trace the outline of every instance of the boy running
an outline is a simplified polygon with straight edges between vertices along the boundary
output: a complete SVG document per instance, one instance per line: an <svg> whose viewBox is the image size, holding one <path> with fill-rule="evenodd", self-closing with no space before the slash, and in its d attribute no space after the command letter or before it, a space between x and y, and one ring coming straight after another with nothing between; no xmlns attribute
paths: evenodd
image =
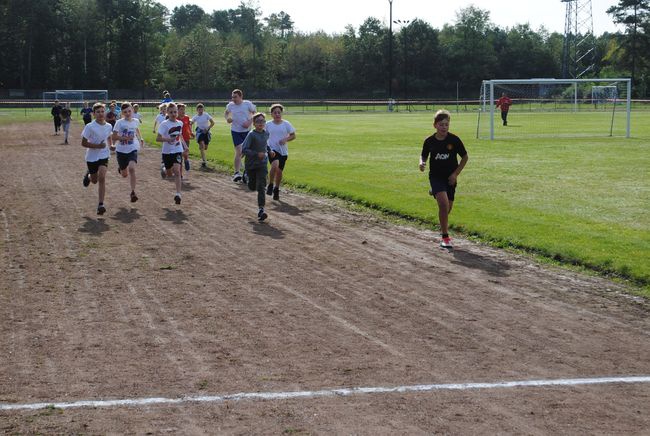
<svg viewBox="0 0 650 436"><path fill-rule="evenodd" d="M139 105L136 103L132 105L133 111L133 118L138 120L142 124L141 115L139 112Z"/></svg>
<svg viewBox="0 0 650 436"><path fill-rule="evenodd" d="M133 204L138 198L135 192L136 180L136 171L138 152L142 141L142 137L139 128L140 122L133 117L133 111L130 103L124 102L121 106L121 112L123 117L117 121L113 129L112 139L116 146L116 156L118 164L118 171L123 178L130 177L130 188L131 186L130 200Z"/></svg>
<svg viewBox="0 0 650 436"><path fill-rule="evenodd" d="M105 120L113 127L117 121L118 117L116 110L116 104L112 102L109 106L109 110L106 114Z"/></svg>
<svg viewBox="0 0 650 436"><path fill-rule="evenodd" d="M439 110L435 115L433 124L436 132L425 140L422 149L419 167L420 171L425 171L427 159L431 155L429 178L431 188L430 193L437 200L439 211L439 219L442 239L440 243L441 247L449 249L454 248L448 233L448 217L452 210L457 182L457 178L465 166L468 160L468 155L463 143L459 137L449 132L450 114L447 110ZM457 161L457 156L461 156L461 162Z"/></svg>
<svg viewBox="0 0 650 436"><path fill-rule="evenodd" d="M174 103L167 104L167 111L168 119L162 122L159 127L156 141L162 142L162 152L163 164L166 170L166 175L170 177L173 175L175 179L176 192L174 198L176 204L181 204L181 168L183 147L181 142L183 123L177 119L178 112L177 107Z"/></svg>
<svg viewBox="0 0 650 436"><path fill-rule="evenodd" d="M89 124L92 120L92 116L93 110L89 107L88 102L84 102L84 106L80 111L80 116L81 114L85 125Z"/></svg>
<svg viewBox="0 0 650 436"><path fill-rule="evenodd" d="M266 194L273 195L273 200L279 200L279 189L285 165L288 158L288 149L287 142L292 141L296 138L295 130L291 124L287 121L282 119L282 114L284 109L281 104L273 104L270 109L273 119L272 123L267 123L266 130L269 134L269 139L268 143L271 149L275 152L275 156L270 159L271 165L269 183Z"/></svg>
<svg viewBox="0 0 650 436"><path fill-rule="evenodd" d="M191 124L196 124L196 138L198 143L202 161L201 168L203 169L207 168L206 151L211 140L211 135L210 131L215 123L211 115L204 111L204 105L200 103L196 106L197 113L191 120Z"/></svg>
<svg viewBox="0 0 650 436"><path fill-rule="evenodd" d="M112 126L105 121L105 106L101 103L95 103L93 106L93 112L95 116L95 120L85 126L82 135L81 145L87 149L85 158L88 170L83 180L84 187L88 187L91 182L95 184L99 183L98 188L98 201L97 214L102 215L107 211L104 203L105 191L105 180L110 150L114 149L111 139Z"/></svg>
<svg viewBox="0 0 650 436"><path fill-rule="evenodd" d="M166 120L167 107L167 103L163 103L158 106L159 110L159 113L154 120L153 131L154 134L157 133L157 130L161 123Z"/></svg>
<svg viewBox="0 0 650 436"><path fill-rule="evenodd" d="M269 133L264 130L266 122L264 114L258 113L253 116L254 130L249 132L243 142L242 147L242 153L246 156L245 163L245 168L248 175L248 186L251 191L257 190L258 194L258 220L262 223L268 216L264 209L265 203L265 191L268 161L267 154L272 157L276 155L268 146Z"/></svg>
<svg viewBox="0 0 650 436"><path fill-rule="evenodd" d="M234 164L235 172L232 178L233 182L239 182L243 180L243 176L240 172L241 168L242 144L248 133L252 122L251 117L257 110L255 105L248 100L243 100L243 92L238 89L234 89L231 95L232 101L227 104L224 114L225 119L231 126L231 133L235 150Z"/></svg>
<svg viewBox="0 0 650 436"><path fill-rule="evenodd" d="M68 139L71 122L71 117L72 113L69 107L69 103L64 103L63 109L61 110L60 115L61 122L64 132L64 144L68 146Z"/></svg>
<svg viewBox="0 0 650 436"><path fill-rule="evenodd" d="M55 131L55 136L56 134L57 136L61 126L61 116L60 118L61 110L63 109L58 100L55 100L53 106L51 110L51 114L53 118L54 125Z"/></svg>
<svg viewBox="0 0 650 436"><path fill-rule="evenodd" d="M185 112L186 108L186 105L182 103L177 103L178 113L177 119L183 123L182 135L183 141L183 152L184 168L186 172L190 172L189 149L190 140L193 136L191 129L191 124L189 116L187 116Z"/></svg>

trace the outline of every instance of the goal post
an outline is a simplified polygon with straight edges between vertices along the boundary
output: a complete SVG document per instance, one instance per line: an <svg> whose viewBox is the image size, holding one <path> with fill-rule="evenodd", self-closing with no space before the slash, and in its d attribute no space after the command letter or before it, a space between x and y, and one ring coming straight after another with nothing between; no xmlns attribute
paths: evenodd
<svg viewBox="0 0 650 436"><path fill-rule="evenodd" d="M477 126L477 138L490 139L541 137L579 137L624 136L629 138L631 133L631 78L593 78L589 79L498 79L482 81ZM505 93L512 101L506 120L501 127L501 110L496 107L497 101Z"/></svg>
<svg viewBox="0 0 650 436"><path fill-rule="evenodd" d="M91 105L96 102L108 102L108 90L84 90L70 89L68 90L58 90L46 92L43 92L42 97L44 106L50 106L54 100L58 100L61 102L67 102L71 104L71 106L79 106L83 105L83 102L87 102Z"/></svg>

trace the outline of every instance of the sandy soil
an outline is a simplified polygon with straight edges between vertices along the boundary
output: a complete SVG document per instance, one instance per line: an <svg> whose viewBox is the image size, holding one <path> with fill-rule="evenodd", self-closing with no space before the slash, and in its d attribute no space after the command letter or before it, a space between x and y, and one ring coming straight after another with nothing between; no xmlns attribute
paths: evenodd
<svg viewBox="0 0 650 436"><path fill-rule="evenodd" d="M329 389L333 388L613 376L650 375L650 311L647 302L627 296L622 285L535 263L531 260L458 239L453 253L438 249L434 232L397 226L372 216L347 210L332 201L285 191L280 202L268 201L269 222L256 222L256 196L218 172L191 171L180 207L173 204L173 183L159 178L159 151L147 148L139 160L138 203L130 204L128 182L118 176L114 158L109 165L106 216L96 216L96 187L82 188L83 150L80 145L60 145L61 137L51 136L49 123L0 127L0 247L0 404L159 397ZM182 405L0 411L0 431L7 433L182 434L228 433L447 434L646 434L650 425L650 383L380 394L293 400L251 400ZM224 146L225 138L216 138L214 146Z"/></svg>

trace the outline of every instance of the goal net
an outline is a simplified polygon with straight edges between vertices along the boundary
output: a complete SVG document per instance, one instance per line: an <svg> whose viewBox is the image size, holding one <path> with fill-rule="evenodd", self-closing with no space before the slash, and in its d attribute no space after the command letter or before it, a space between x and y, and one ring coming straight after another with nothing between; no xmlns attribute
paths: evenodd
<svg viewBox="0 0 650 436"><path fill-rule="evenodd" d="M96 102L102 102L106 103L108 100L108 90L55 90L57 91L43 92L43 106L51 106L54 100L59 100L59 102L68 102L73 107L81 107L84 102L88 102L90 106Z"/></svg>
<svg viewBox="0 0 650 436"><path fill-rule="evenodd" d="M583 137L630 136L631 80L626 78L620 79L547 79L491 80L483 81L480 92L477 128L477 138L492 139L546 137L550 138L573 137ZM510 99L510 105L504 120L503 105L496 107L502 95Z"/></svg>

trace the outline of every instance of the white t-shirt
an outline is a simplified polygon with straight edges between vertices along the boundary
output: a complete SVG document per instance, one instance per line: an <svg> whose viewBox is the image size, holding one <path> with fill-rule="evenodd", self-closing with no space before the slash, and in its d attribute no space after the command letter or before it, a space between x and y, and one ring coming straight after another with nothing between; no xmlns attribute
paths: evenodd
<svg viewBox="0 0 650 436"><path fill-rule="evenodd" d="M139 127L140 122L136 119L131 119L129 122L125 119L119 119L114 126L113 131L118 133L119 136L126 136L132 138L127 141L118 141L116 145L116 151L122 153L129 153L133 151L138 151L140 147L140 143L136 132Z"/></svg>
<svg viewBox="0 0 650 436"><path fill-rule="evenodd" d="M172 142L163 142L162 150L162 154L170 154L183 152L183 148L181 142L181 136L183 124L180 120L172 121L168 119L162 122L158 128L158 132L161 136L174 138Z"/></svg>
<svg viewBox="0 0 650 436"><path fill-rule="evenodd" d="M160 113L156 116L154 126L156 125L160 126L161 123L166 120L166 115Z"/></svg>
<svg viewBox="0 0 650 436"><path fill-rule="evenodd" d="M243 100L241 104L238 105L233 102L229 102L226 107L226 111L229 112L232 119L231 130L235 132L246 132L250 130L250 126L244 128L243 124L252 118L252 114L256 112L256 106L248 100Z"/></svg>
<svg viewBox="0 0 650 436"><path fill-rule="evenodd" d="M87 162L95 162L102 159L106 159L110 157L110 150L108 146L107 139L112 135L112 127L110 123L99 124L95 120L85 126L82 132L82 138L86 138L89 143L95 144L99 144L103 142L106 146L100 149L92 148L87 148L85 158Z"/></svg>
<svg viewBox="0 0 650 436"><path fill-rule="evenodd" d="M191 120L192 123L196 123L196 125L200 130L205 131L210 127L210 120L214 119L206 112L202 112L204 113L201 115L195 115Z"/></svg>
<svg viewBox="0 0 650 436"><path fill-rule="evenodd" d="M274 151L284 156L288 156L288 147L287 143L283 144L278 143L280 140L287 137L291 133L295 133L295 128L287 120L282 120L280 124L275 124L273 121L267 122L265 128L269 134L268 146Z"/></svg>
<svg viewBox="0 0 650 436"><path fill-rule="evenodd" d="M141 117L142 119L142 115L139 113L133 112L132 116L133 118L139 120L137 121L142 122Z"/></svg>

